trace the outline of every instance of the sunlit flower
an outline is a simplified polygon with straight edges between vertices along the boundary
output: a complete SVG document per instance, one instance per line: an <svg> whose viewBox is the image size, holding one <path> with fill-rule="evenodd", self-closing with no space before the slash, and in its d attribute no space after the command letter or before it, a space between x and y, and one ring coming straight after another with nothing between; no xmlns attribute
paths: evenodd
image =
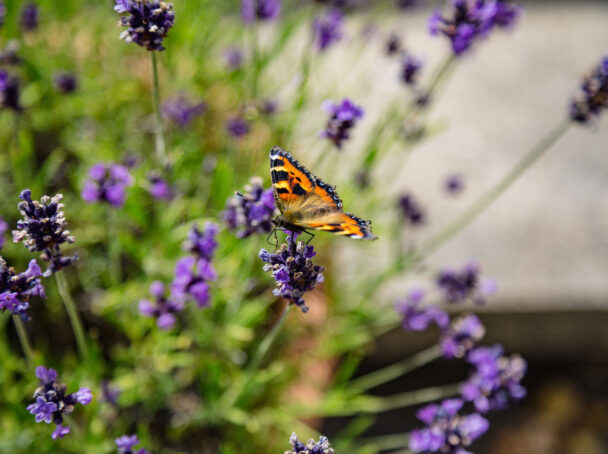
<svg viewBox="0 0 608 454"><path fill-rule="evenodd" d="M130 16L122 16L120 20L120 25L128 28L119 36L127 42L133 42L145 48L150 51L160 51L164 50L163 41L167 36L168 32L174 25L175 17L172 4L161 0L116 0L115 11L121 14L129 12Z"/></svg>

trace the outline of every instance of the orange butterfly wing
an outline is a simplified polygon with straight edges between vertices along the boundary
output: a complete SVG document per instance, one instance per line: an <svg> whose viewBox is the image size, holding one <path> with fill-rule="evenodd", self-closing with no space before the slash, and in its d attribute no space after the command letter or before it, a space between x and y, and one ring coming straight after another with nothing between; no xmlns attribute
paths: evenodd
<svg viewBox="0 0 608 454"><path fill-rule="evenodd" d="M343 204L336 192L334 187L317 178L303 166L288 152L278 147L273 147L270 153L271 176L276 203L284 222L303 229L310 229L321 230L357 239L377 239L371 232L371 222L359 218L342 210Z"/></svg>

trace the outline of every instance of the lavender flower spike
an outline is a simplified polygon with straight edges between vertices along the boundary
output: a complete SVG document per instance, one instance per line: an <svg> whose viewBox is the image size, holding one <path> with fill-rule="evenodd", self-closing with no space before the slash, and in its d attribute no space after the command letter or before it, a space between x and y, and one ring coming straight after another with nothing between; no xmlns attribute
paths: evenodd
<svg viewBox="0 0 608 454"><path fill-rule="evenodd" d="M262 180L258 177L252 177L248 186L244 187L244 196L238 195L229 198L226 204L226 209L221 215L230 230L237 231L237 238L245 238L253 234L267 234L271 232L273 227L272 220L275 209L275 203L272 188L266 189L262 186Z"/></svg>
<svg viewBox="0 0 608 454"><path fill-rule="evenodd" d="M181 128L185 128L197 117L203 114L206 109L206 105L203 101L198 103L192 102L182 93L178 97L168 100L163 103L162 109L165 116Z"/></svg>
<svg viewBox="0 0 608 454"><path fill-rule="evenodd" d="M414 226L418 226L424 224L425 220L425 213L423 209L418 202L410 192L406 192L401 195L398 200L398 205L402 214L404 219L408 221L410 225Z"/></svg>
<svg viewBox="0 0 608 454"><path fill-rule="evenodd" d="M9 227L7 222L3 219L0 216L0 251L3 247L5 238L4 237L5 232L7 231Z"/></svg>
<svg viewBox="0 0 608 454"><path fill-rule="evenodd" d="M452 303L461 303L470 300L477 304L484 304L486 295L494 293L495 289L495 285L493 281L480 278L480 268L476 262L470 262L459 271L450 268L446 268L440 272L436 280L437 285L442 292L447 302Z"/></svg>
<svg viewBox="0 0 608 454"><path fill-rule="evenodd" d="M123 207L126 197L126 190L132 183L132 178L127 168L121 165L112 163L107 164L99 163L94 165L90 168L88 173L89 179L85 181L81 195L84 201L91 203L96 202L106 202L115 207Z"/></svg>
<svg viewBox="0 0 608 454"><path fill-rule="evenodd" d="M606 55L595 69L588 75L583 80L579 94L571 101L570 108L570 116L571 120L582 124L586 124L590 122L592 118L599 117L602 111L608 109L608 55Z"/></svg>
<svg viewBox="0 0 608 454"><path fill-rule="evenodd" d="M323 17L317 17L313 22L313 27L314 41L317 48L322 52L328 49L333 44L341 40L342 38L342 27L343 17L341 12L337 9L332 9Z"/></svg>
<svg viewBox="0 0 608 454"><path fill-rule="evenodd" d="M175 314L184 310L184 303L181 301L175 301L170 298L165 297L165 287L160 281L154 281L150 287L150 294L154 297L154 302L147 300L141 300L138 305L141 316L156 318L157 325L160 329L167 330L174 326L176 321Z"/></svg>
<svg viewBox="0 0 608 454"><path fill-rule="evenodd" d="M35 259L31 260L27 270L17 275L12 267L8 267L4 259L0 255L0 311L6 310L18 316L24 321L28 321L30 318L25 311L30 307L29 303L31 296L37 296L42 298L46 298L45 291L40 279L42 272Z"/></svg>
<svg viewBox="0 0 608 454"><path fill-rule="evenodd" d="M118 454L150 454L146 449L142 448L138 450L134 449L134 446L140 443L139 438L135 435L124 435L114 440L116 444L118 450Z"/></svg>
<svg viewBox="0 0 608 454"><path fill-rule="evenodd" d="M448 314L435 304L431 304L421 307L421 304L424 297L424 292L418 288L410 292L406 298L396 303L395 306L397 312L401 314L403 318L403 329L410 331L421 331L427 329L430 324L434 322L439 328L443 329L449 324L449 318Z"/></svg>
<svg viewBox="0 0 608 454"><path fill-rule="evenodd" d="M21 112L23 109L19 101L20 95L20 83L18 78L10 75L4 70L0 69L0 103L3 108L9 109L15 112Z"/></svg>
<svg viewBox="0 0 608 454"><path fill-rule="evenodd" d="M242 0L241 16L243 21L246 23L251 23L257 20L262 21L268 21L276 18L279 16L281 9L281 5L280 0Z"/></svg>
<svg viewBox="0 0 608 454"><path fill-rule="evenodd" d="M215 223L207 222L202 232L197 226L193 225L184 244L184 249L192 253L200 259L203 259L209 262L212 260L218 245L216 238L219 231L218 227Z"/></svg>
<svg viewBox="0 0 608 454"><path fill-rule="evenodd" d="M91 391L87 388L80 388L76 393L68 394L66 385L57 383L57 372L53 369L48 369L42 366L38 366L35 372L40 381L40 385L36 390L33 397L35 402L28 406L27 409L35 418L35 422L44 422L48 424L52 422L56 425L56 429L52 434L52 439L62 438L70 432L70 427L63 426L64 416L71 414L74 410L76 404L87 405L92 401L92 396Z"/></svg>
<svg viewBox="0 0 608 454"><path fill-rule="evenodd" d="M482 339L485 334L485 328L477 316L473 314L469 314L458 318L451 323L447 329L441 335L439 344L444 357L449 359L456 358L462 358Z"/></svg>
<svg viewBox="0 0 608 454"><path fill-rule="evenodd" d="M123 26L128 28L119 37L127 42L133 42L145 48L150 51L164 51L163 42L167 36L168 32L174 25L175 17L172 4L161 0L116 0L115 11L121 14L129 12L130 16L122 16L119 23Z"/></svg>
<svg viewBox="0 0 608 454"><path fill-rule="evenodd" d="M20 24L23 30L27 31L31 31L35 30L38 26L38 8L36 4L31 1L23 6L21 14Z"/></svg>
<svg viewBox="0 0 608 454"><path fill-rule="evenodd" d="M334 454L334 450L331 447L329 441L327 437L321 436L318 441L311 439L305 444L299 441L296 433L292 433L290 440L290 444L292 445L292 449L288 451L285 451L285 454Z"/></svg>
<svg viewBox="0 0 608 454"><path fill-rule="evenodd" d="M300 242L295 243L295 234L290 233L286 243L282 245L276 253L271 253L264 249L260 250L259 257L265 263L264 271L271 272L276 281L277 288L273 290L273 295L283 297L291 303L297 305L305 314L309 309L305 303L303 296L306 292L312 290L316 285L324 280L322 273L325 268L313 264L312 259L316 254L313 247Z"/></svg>
<svg viewBox="0 0 608 454"><path fill-rule="evenodd" d="M174 279L171 285L171 294L173 299L180 303L184 303L190 299L196 301L199 308L208 307L210 299L209 288L209 282L216 279L217 276L211 264L206 259L188 256L180 259L177 263L175 268Z"/></svg>
<svg viewBox="0 0 608 454"><path fill-rule="evenodd" d="M320 133L320 136L330 139L338 149L342 148L343 142L349 139L351 130L364 115L364 111L361 107L356 105L350 100L345 98L338 104L328 101L324 102L323 108L330 116L325 130Z"/></svg>

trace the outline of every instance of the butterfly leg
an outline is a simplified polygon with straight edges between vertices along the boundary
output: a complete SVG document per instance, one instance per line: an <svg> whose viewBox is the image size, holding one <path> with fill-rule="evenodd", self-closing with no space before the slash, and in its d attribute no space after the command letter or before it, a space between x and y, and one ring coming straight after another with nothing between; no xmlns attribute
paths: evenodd
<svg viewBox="0 0 608 454"><path fill-rule="evenodd" d="M315 236L313 233L307 230L303 230L303 232L304 232L310 236L306 243L307 247L309 245L312 240Z"/></svg>
<svg viewBox="0 0 608 454"><path fill-rule="evenodd" d="M266 241L270 244L275 247L275 251L278 247L278 243L277 232L276 234L277 227L275 226L269 234L266 239ZM270 240L273 235L274 237L274 242L273 244Z"/></svg>

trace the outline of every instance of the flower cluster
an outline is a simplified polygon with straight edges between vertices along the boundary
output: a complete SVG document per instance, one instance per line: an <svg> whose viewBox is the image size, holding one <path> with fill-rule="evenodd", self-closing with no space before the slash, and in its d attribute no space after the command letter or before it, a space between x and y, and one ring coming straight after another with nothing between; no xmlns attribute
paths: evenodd
<svg viewBox="0 0 608 454"><path fill-rule="evenodd" d="M480 279L480 268L475 262L471 262L458 271L453 269L447 268L441 271L437 277L436 281L437 285L444 295L445 300L450 303L461 303L470 300L478 304L484 304L486 295L494 293L495 289L495 283L489 279L483 280Z"/></svg>
<svg viewBox="0 0 608 454"><path fill-rule="evenodd" d="M150 454L145 448L135 449L135 445L141 443L136 435L123 435L115 440L116 446L117 444L118 454Z"/></svg>
<svg viewBox="0 0 608 454"><path fill-rule="evenodd" d="M132 184L132 179L128 169L124 165L98 163L90 168L88 174L89 178L85 183L81 194L83 199L87 202L91 203L99 201L106 202L115 207L123 207L126 196L126 188Z"/></svg>
<svg viewBox="0 0 608 454"><path fill-rule="evenodd" d="M456 358L463 358L467 353L473 349L478 342L482 339L485 334L485 327L476 315L469 314L458 318L450 323L450 324L442 333L439 342L440 347L444 357L449 359Z"/></svg>
<svg viewBox="0 0 608 454"><path fill-rule="evenodd" d="M261 178L257 177L253 177L245 188L245 194L234 196L228 199L225 210L222 216L229 229L233 230L237 230L237 237L241 238L245 238L253 234L267 234L271 232L273 227L272 220L275 208L275 203L272 189L264 189Z"/></svg>
<svg viewBox="0 0 608 454"><path fill-rule="evenodd" d="M148 191L155 199L160 200L169 200L174 196L173 189L170 184L157 173L151 173L147 178L149 184Z"/></svg>
<svg viewBox="0 0 608 454"><path fill-rule="evenodd" d="M30 31L35 30L38 26L38 8L36 4L31 2L24 5L22 9L21 14L20 22L22 29L26 31Z"/></svg>
<svg viewBox="0 0 608 454"><path fill-rule="evenodd" d="M77 79L72 73L62 72L58 73L54 76L54 85L56 89L59 93L66 94L72 93L77 90L78 84Z"/></svg>
<svg viewBox="0 0 608 454"><path fill-rule="evenodd" d="M47 277L64 268L69 266L78 259L77 255L64 257L61 250L61 245L65 243L71 244L76 240L70 234L67 225L65 214L62 210L64 206L61 202L63 195L59 193L52 197L44 195L40 201L32 200L30 190L25 188L18 197L23 200L18 204L18 208L23 218L17 222L17 229L12 232L14 242L22 242L30 252L42 252L41 258L49 264L43 276Z"/></svg>
<svg viewBox="0 0 608 454"><path fill-rule="evenodd" d="M182 94L177 97L164 102L162 108L164 116L179 126L183 128L189 125L193 119L203 114L206 109L206 104L203 102L192 102L185 97L186 96Z"/></svg>
<svg viewBox="0 0 608 454"><path fill-rule="evenodd" d="M343 16L339 9L332 9L324 16L315 18L312 25L313 27L314 42L316 46L320 51L324 51L336 42L340 41L342 38L342 30Z"/></svg>
<svg viewBox="0 0 608 454"><path fill-rule="evenodd" d="M292 445L292 449L288 451L285 451L285 454L334 454L334 451L331 447L329 441L327 437L321 436L318 441L311 439L305 444L299 441L296 433L292 433L290 440L290 444Z"/></svg>
<svg viewBox="0 0 608 454"><path fill-rule="evenodd" d="M20 85L19 80L17 77L9 75L6 71L0 69L0 102L2 107L12 110L15 112L19 112L23 109L19 102L20 92Z"/></svg>
<svg viewBox="0 0 608 454"><path fill-rule="evenodd" d="M414 198L412 194L407 192L402 195L398 198L398 203L401 213L406 220L413 226L415 226L423 224L425 220L425 212L419 204Z"/></svg>
<svg viewBox="0 0 608 454"><path fill-rule="evenodd" d="M356 105L350 99L343 99L340 104L335 104L331 101L327 101L323 103L323 108L330 116L325 130L320 133L321 137L329 138L339 150L342 146L344 141L350 138L350 130L356 125L357 121L363 117L364 111L361 107Z"/></svg>
<svg viewBox="0 0 608 454"><path fill-rule="evenodd" d="M289 232L287 242L280 247L276 253L271 253L264 249L260 250L259 257L265 263L264 271L271 272L276 282L277 288L273 290L273 295L283 297L293 304L297 305L303 312L307 312L309 308L307 307L303 298L304 293L313 289L316 285L324 280L322 273L324 268L313 263L311 259L316 255L313 247L300 242L295 242L295 234Z"/></svg>
<svg viewBox="0 0 608 454"><path fill-rule="evenodd" d="M402 323L405 330L418 331L426 330L430 324L434 322L440 329L446 328L449 323L449 315L436 305L430 305L422 306L421 304L425 295L423 291L419 289L415 289L410 292L405 299L399 301L395 304L395 308L402 317Z"/></svg>
<svg viewBox="0 0 608 454"><path fill-rule="evenodd" d="M274 19L279 16L281 9L281 5L280 0L242 0L241 16L245 23L251 23L257 20L262 21L266 21Z"/></svg>
<svg viewBox="0 0 608 454"><path fill-rule="evenodd" d="M434 11L429 20L429 29L432 35L443 34L450 39L453 51L456 56L460 56L470 49L475 40L487 37L494 28L507 28L513 25L519 16L521 11L520 7L505 0L451 0L451 5L448 12L444 15L438 10Z"/></svg>
<svg viewBox="0 0 608 454"><path fill-rule="evenodd" d="M120 25L129 28L123 32L120 37L127 42L133 42L145 48L150 51L160 51L164 50L163 41L169 30L174 26L175 17L172 4L161 0L116 0L116 4L114 10L119 13L128 13L131 15L121 17Z"/></svg>
<svg viewBox="0 0 608 454"><path fill-rule="evenodd" d="M26 321L30 319L26 312L29 307L29 301L32 296L37 296L42 298L46 298L44 288L41 283L40 277L42 273L40 268L34 259L30 260L27 270L16 275L14 268L8 266L5 260L0 255L0 311L6 310Z"/></svg>
<svg viewBox="0 0 608 454"><path fill-rule="evenodd" d="M587 76L583 80L580 93L571 101L570 108L570 117L573 121L584 124L589 122L594 117L598 117L603 109L608 109L608 55L606 55L597 67Z"/></svg>
<svg viewBox="0 0 608 454"><path fill-rule="evenodd" d="M184 309L184 302L165 297L165 286L160 281L155 281L150 286L150 293L154 298L154 303L146 299L140 301L138 306L140 314L146 317L152 317L156 319L157 326L162 329L169 329L173 327L176 321L175 314Z"/></svg>
<svg viewBox="0 0 608 454"><path fill-rule="evenodd" d="M216 279L217 275L211 264L217 245L215 238L219 229L214 223L207 223L202 233L195 225L191 230L187 240L184 244L184 248L193 254L182 258L176 263L174 278L171 287L171 294L173 299L181 304L192 298L197 302L198 307L208 307L210 298L209 289L209 282Z"/></svg>
<svg viewBox="0 0 608 454"><path fill-rule="evenodd" d="M448 454L464 454L468 452L464 449L487 431L489 427L488 421L479 414L460 415L459 412L463 405L463 401L459 399L448 399L443 401L439 405L433 404L424 407L417 412L417 418L428 426L424 428L413 430L410 435L409 444L410 450L414 452L438 452Z"/></svg>
<svg viewBox="0 0 608 454"><path fill-rule="evenodd" d="M52 422L56 425L56 429L52 434L52 439L62 438L70 432L70 428L63 425L63 418L72 413L76 404L88 405L92 400L92 396L91 391L87 388L81 388L75 393L67 394L67 385L56 383L57 373L54 369L48 369L39 365L35 372L40 381L40 387L37 388L33 396L36 401L26 408L35 418L36 422L44 422L48 424Z"/></svg>
<svg viewBox="0 0 608 454"><path fill-rule="evenodd" d="M243 137L248 134L251 128L249 122L244 118L240 116L233 116L228 119L225 125L226 129L230 135L238 139Z"/></svg>
<svg viewBox="0 0 608 454"><path fill-rule="evenodd" d="M0 249L2 249L4 245L5 238L4 237L5 233L8 229L9 228L8 224L5 220L0 217Z"/></svg>
<svg viewBox="0 0 608 454"><path fill-rule="evenodd" d="M467 356L467 362L474 366L474 371L463 385L461 389L461 394L464 399L473 403L478 412L485 413L491 410L501 410L506 408L510 400L517 401L526 396L526 390L520 383L526 372L527 363L520 355L514 354L506 357L500 344L489 347L479 347L469 352Z"/></svg>

